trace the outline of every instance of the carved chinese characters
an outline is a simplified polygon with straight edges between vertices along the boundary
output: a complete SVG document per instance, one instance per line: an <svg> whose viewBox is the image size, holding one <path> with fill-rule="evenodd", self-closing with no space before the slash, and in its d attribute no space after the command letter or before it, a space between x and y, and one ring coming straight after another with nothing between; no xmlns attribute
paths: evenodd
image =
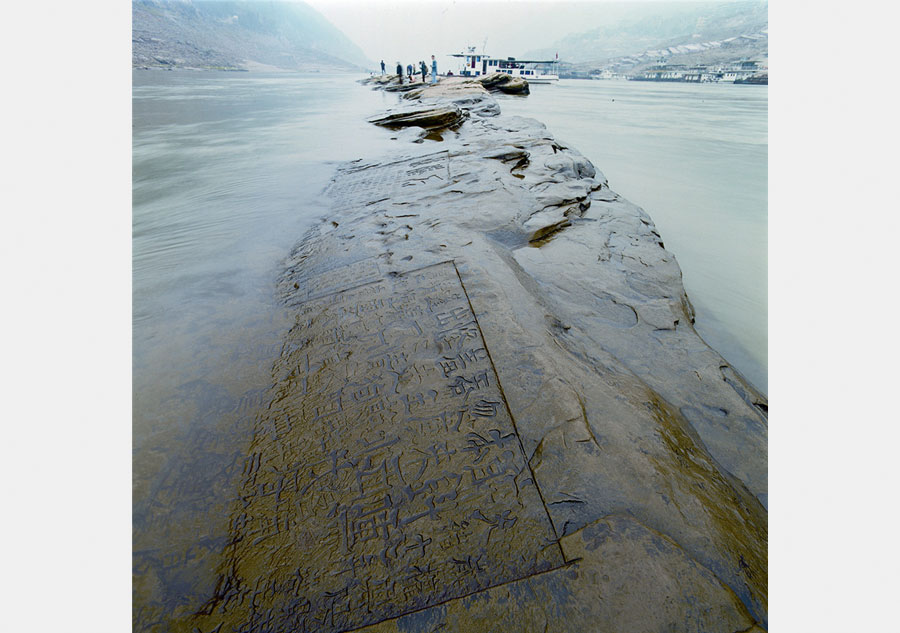
<svg viewBox="0 0 900 633"><path fill-rule="evenodd" d="M338 208L353 208L359 205L370 205L384 200L395 199L400 195L412 192L417 194L425 188L430 188L448 183L448 152L442 151L399 161L374 165L350 166L342 170L325 192L335 199Z"/></svg>
<svg viewBox="0 0 900 633"><path fill-rule="evenodd" d="M277 382L268 415L259 421L244 471L240 502L232 520L232 540L215 597L207 606L209 629L224 621L229 630L343 631L359 627L559 566L564 560L526 461L480 331L452 261L447 262L303 303L275 370Z"/></svg>

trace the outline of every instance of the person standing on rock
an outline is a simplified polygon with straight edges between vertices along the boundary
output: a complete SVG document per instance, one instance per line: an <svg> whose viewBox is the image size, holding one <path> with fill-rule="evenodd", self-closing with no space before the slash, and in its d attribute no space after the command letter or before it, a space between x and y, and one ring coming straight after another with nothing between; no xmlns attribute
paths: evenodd
<svg viewBox="0 0 900 633"><path fill-rule="evenodd" d="M424 61L420 61L419 64L422 77L423 84L426 80L427 69L426 65Z"/></svg>
<svg viewBox="0 0 900 633"><path fill-rule="evenodd" d="M381 72L382 76L385 75L385 63L382 59L381 61Z"/></svg>
<svg viewBox="0 0 900 633"><path fill-rule="evenodd" d="M402 66L398 60L396 68L396 73L398 76L399 83L402 85L403 83L403 70Z"/></svg>
<svg viewBox="0 0 900 633"><path fill-rule="evenodd" d="M409 79L409 83L413 83L413 68L412 64L408 64L407 67L407 74Z"/></svg>
<svg viewBox="0 0 900 633"><path fill-rule="evenodd" d="M434 55L432 55L432 79L431 83L436 85L437 81L437 63Z"/></svg>

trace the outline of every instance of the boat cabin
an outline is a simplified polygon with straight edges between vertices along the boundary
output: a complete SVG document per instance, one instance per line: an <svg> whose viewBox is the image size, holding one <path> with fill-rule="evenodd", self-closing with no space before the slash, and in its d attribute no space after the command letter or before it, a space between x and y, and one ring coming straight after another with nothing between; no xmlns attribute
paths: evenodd
<svg viewBox="0 0 900 633"><path fill-rule="evenodd" d="M475 77L486 75L496 72L504 73L512 76L521 77L527 80L540 83L558 80L558 74L544 71L548 66L551 70L556 62L552 60L518 60L514 57L500 58L494 58L488 55L476 53L474 47L469 47L467 53L452 54L451 56L464 60L459 71L459 75Z"/></svg>

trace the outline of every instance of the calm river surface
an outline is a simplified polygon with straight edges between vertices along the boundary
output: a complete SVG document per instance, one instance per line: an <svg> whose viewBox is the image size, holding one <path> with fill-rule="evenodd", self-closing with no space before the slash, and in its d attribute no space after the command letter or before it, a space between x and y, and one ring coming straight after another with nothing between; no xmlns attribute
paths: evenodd
<svg viewBox="0 0 900 633"><path fill-rule="evenodd" d="M275 301L275 280L291 247L326 209L321 193L338 162L385 153L394 145L389 132L364 122L367 116L397 102L397 96L360 87L354 76L160 71L133 71L133 465L134 631L161 630L212 595L215 588L217 555L225 545L232 500L250 437L288 322ZM683 269L687 291L698 311L697 328L704 337L761 389L766 390L766 134L767 88L751 86L683 86L621 82L561 81L559 86L536 86L528 99L501 98L502 112L537 117L560 139L580 150L609 178L611 188L647 210Z"/></svg>

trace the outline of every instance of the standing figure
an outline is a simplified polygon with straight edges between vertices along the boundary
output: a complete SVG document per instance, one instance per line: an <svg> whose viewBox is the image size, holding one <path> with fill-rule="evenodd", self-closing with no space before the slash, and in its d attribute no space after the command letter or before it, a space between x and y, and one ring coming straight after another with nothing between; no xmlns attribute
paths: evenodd
<svg viewBox="0 0 900 633"><path fill-rule="evenodd" d="M382 76L385 75L385 64L384 60L381 60L380 65L381 63L381 72Z"/></svg>
<svg viewBox="0 0 900 633"><path fill-rule="evenodd" d="M419 63L420 67L420 71L422 76L422 82L424 83L426 80L427 69L426 65L424 61L420 61Z"/></svg>
<svg viewBox="0 0 900 633"><path fill-rule="evenodd" d="M432 55L432 78L431 83L436 85L437 81L437 63L434 55Z"/></svg>
<svg viewBox="0 0 900 633"><path fill-rule="evenodd" d="M413 68L412 64L408 64L407 67L407 74L409 79L409 83L413 83Z"/></svg>
<svg viewBox="0 0 900 633"><path fill-rule="evenodd" d="M403 70L402 66L398 60L396 68L396 73L398 76L399 83L402 84L403 82Z"/></svg>

